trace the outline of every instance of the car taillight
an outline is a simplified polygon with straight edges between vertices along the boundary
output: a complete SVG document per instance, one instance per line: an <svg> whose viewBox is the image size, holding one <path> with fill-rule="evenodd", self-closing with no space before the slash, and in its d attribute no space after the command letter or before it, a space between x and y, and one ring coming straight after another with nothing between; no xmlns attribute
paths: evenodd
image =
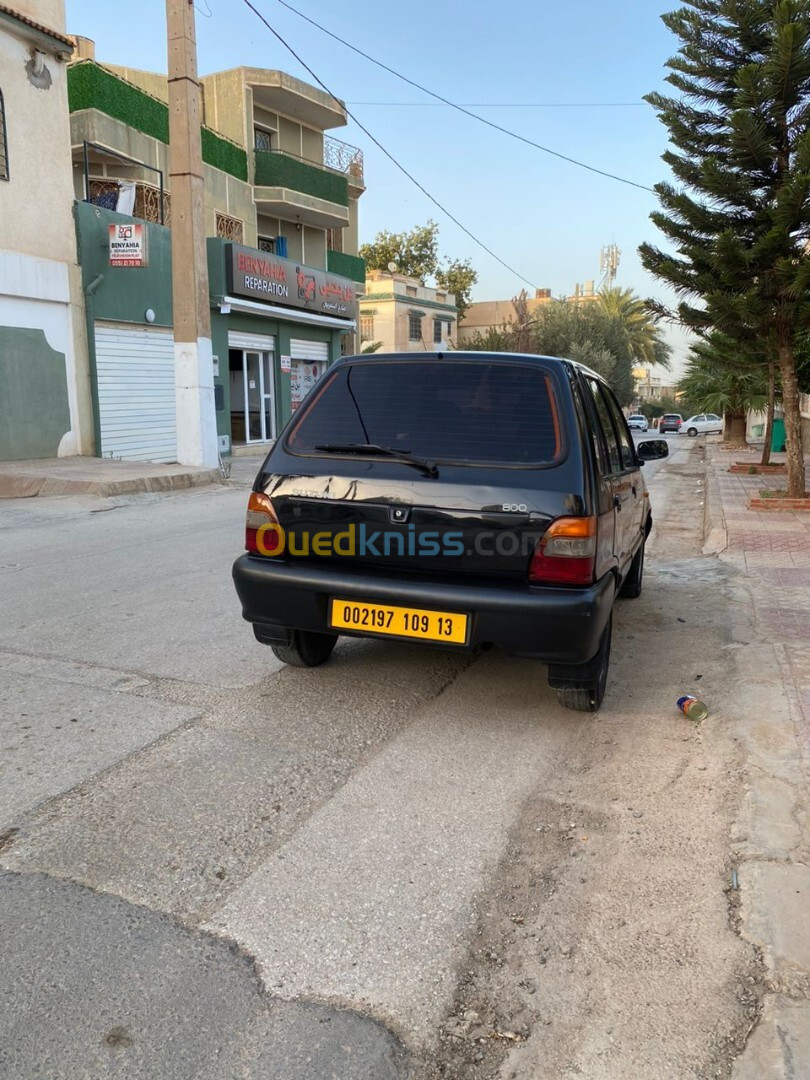
<svg viewBox="0 0 810 1080"><path fill-rule="evenodd" d="M267 556L282 555L284 548L283 533L270 498L266 494L253 492L249 498L246 521L245 547L247 551Z"/></svg>
<svg viewBox="0 0 810 1080"><path fill-rule="evenodd" d="M533 583L586 585L593 583L597 537L597 521L595 517L567 517L558 519L551 524L544 535L537 543L529 565L529 581Z"/></svg>

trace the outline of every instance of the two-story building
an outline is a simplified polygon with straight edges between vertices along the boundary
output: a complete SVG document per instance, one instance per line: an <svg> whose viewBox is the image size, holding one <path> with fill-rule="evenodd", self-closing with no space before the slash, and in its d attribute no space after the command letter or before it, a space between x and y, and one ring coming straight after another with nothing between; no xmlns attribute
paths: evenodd
<svg viewBox="0 0 810 1080"><path fill-rule="evenodd" d="M93 424L73 215L66 65L74 46L65 33L63 0L12 0L12 4L0 3L0 460L15 460L93 453Z"/></svg>
<svg viewBox="0 0 810 1080"><path fill-rule="evenodd" d="M203 77L202 144L218 436L222 453L254 450L272 439L331 361L354 342L358 295L363 289L365 263L357 255L357 203L364 190L362 153L326 133L347 123L344 105L320 90L279 71L239 68ZM77 38L77 55L68 72L73 175L95 405L97 453L104 456L162 461L175 460L171 279L171 196L169 173L167 81L164 75L96 63L92 42ZM143 242L134 261L112 259L108 238L112 226L138 224Z"/></svg>
<svg viewBox="0 0 810 1080"><path fill-rule="evenodd" d="M360 349L377 349L383 352L442 351L457 347L457 311L454 293L424 285L417 279L394 272L371 270L366 275L365 292L360 305Z"/></svg>

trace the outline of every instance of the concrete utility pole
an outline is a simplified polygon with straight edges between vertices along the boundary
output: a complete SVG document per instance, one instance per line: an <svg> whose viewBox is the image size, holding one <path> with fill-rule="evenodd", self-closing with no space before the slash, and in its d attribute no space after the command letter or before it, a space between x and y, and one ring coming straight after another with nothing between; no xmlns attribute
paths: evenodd
<svg viewBox="0 0 810 1080"><path fill-rule="evenodd" d="M172 228L172 272L177 439L178 463L214 468L218 463L206 246L204 223L204 186L200 131L201 119L200 89L197 72L194 8L192 0L166 0L168 40L168 75Z"/></svg>

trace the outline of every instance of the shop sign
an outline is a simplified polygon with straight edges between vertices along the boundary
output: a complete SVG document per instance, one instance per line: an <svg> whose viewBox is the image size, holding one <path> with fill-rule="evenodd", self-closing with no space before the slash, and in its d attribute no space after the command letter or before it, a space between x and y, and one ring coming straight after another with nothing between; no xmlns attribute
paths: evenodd
<svg viewBox="0 0 810 1080"><path fill-rule="evenodd" d="M236 244L226 245L226 281L229 295L246 297L279 305L289 306L339 318L354 319L357 298L356 285L351 280L255 249Z"/></svg>
<svg viewBox="0 0 810 1080"><path fill-rule="evenodd" d="M109 265L113 267L144 267L148 266L147 249L147 230L144 225L136 224L111 224L108 229L109 239Z"/></svg>

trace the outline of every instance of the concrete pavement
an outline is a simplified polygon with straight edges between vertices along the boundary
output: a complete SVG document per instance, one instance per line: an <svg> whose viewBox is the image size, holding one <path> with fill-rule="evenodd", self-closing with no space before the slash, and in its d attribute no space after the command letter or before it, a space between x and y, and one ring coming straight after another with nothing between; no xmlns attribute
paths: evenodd
<svg viewBox="0 0 810 1080"><path fill-rule="evenodd" d="M143 492L169 492L221 482L223 478L220 468L208 469L172 464L163 465L139 462L126 462L95 457L73 457L0 462L0 499L78 495L90 495L105 497Z"/></svg>
<svg viewBox="0 0 810 1080"><path fill-rule="evenodd" d="M747 752L744 799L732 838L739 877L741 933L762 951L768 992L763 1015L742 1057L735 1063L734 1080L750 1080L754 1077L796 1078L810 1074L810 844L810 550L810 514L796 511L754 511L747 509L748 497L773 484L773 478L728 473L728 465L739 456L716 447L712 453L715 529L725 533L722 559L744 578L754 607L755 633L744 632L738 660L748 679L739 697L740 727Z"/></svg>

